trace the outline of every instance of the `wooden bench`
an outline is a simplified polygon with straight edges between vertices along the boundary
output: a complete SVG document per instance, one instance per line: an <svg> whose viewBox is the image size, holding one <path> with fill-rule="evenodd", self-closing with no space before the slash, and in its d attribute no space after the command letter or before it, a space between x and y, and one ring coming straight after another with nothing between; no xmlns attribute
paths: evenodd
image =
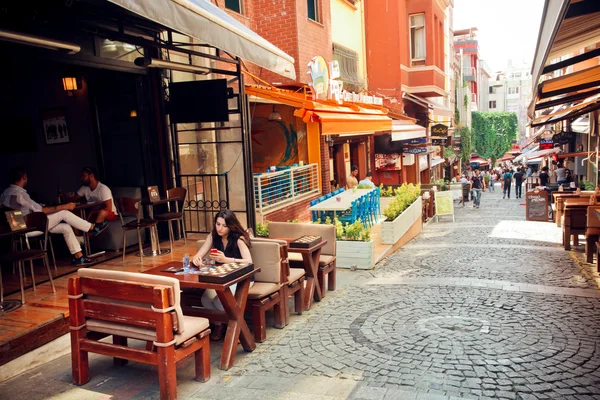
<svg viewBox="0 0 600 400"><path fill-rule="evenodd" d="M123 365L129 360L157 366L161 399L177 399L176 363L193 354L195 358L196 380L204 382L210 379L210 368L209 321L204 318L184 316L181 309L179 280L173 278L144 274L94 269L80 269L77 276L69 279L68 289L70 320L73 382L78 386L89 382L88 352L114 357L116 364ZM127 338L137 339L148 342L146 349L128 347ZM113 344L99 340L112 334Z"/></svg>

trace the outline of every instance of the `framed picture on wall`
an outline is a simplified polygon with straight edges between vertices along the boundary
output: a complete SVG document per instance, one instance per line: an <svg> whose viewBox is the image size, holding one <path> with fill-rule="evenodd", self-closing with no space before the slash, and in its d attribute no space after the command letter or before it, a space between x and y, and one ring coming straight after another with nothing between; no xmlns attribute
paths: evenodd
<svg viewBox="0 0 600 400"><path fill-rule="evenodd" d="M45 138L45 142L49 145L67 143L71 142L64 107L45 109L41 111L42 123L42 132Z"/></svg>

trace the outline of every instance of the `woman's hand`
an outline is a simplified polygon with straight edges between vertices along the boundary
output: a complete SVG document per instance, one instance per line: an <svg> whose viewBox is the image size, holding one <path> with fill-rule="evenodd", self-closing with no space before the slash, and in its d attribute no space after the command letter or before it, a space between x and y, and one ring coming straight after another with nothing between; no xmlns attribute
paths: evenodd
<svg viewBox="0 0 600 400"><path fill-rule="evenodd" d="M192 262L195 266L199 267L201 266L203 262L202 257L200 257L200 252L199 252L195 254L197 255L193 255Z"/></svg>
<svg viewBox="0 0 600 400"><path fill-rule="evenodd" d="M210 258L220 263L224 263L228 262L226 260L227 258L222 251L211 251L210 254Z"/></svg>

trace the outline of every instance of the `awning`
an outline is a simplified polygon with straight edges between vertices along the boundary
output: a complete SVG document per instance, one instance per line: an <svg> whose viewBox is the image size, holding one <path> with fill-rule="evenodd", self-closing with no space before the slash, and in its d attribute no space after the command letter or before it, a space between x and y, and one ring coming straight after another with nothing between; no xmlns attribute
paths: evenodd
<svg viewBox="0 0 600 400"><path fill-rule="evenodd" d="M228 52L243 59L288 78L295 80L294 58L284 52L238 21L232 16L207 0L165 0L159 1L137 0L107 0L110 2L171 29Z"/></svg>
<svg viewBox="0 0 600 400"><path fill-rule="evenodd" d="M541 157L525 161L525 164L540 164L542 162L543 158Z"/></svg>
<svg viewBox="0 0 600 400"><path fill-rule="evenodd" d="M415 124L410 121L394 120L392 122L392 127L391 131L392 141L396 141L407 140L426 137L426 128Z"/></svg>
<svg viewBox="0 0 600 400"><path fill-rule="evenodd" d="M477 156L470 158L469 163L473 163L478 164L481 166L483 166L488 165L488 161L481 157Z"/></svg>
<svg viewBox="0 0 600 400"><path fill-rule="evenodd" d="M317 122L321 124L321 131L322 135L340 134L358 132L372 134L376 131L389 131L392 127L392 120L383 114L339 112L334 110L318 109L311 110L303 108L295 111L294 115L303 119L304 123L313 122Z"/></svg>
<svg viewBox="0 0 600 400"><path fill-rule="evenodd" d="M595 66L581 71L575 72L556 78L547 80L541 83L538 87L538 98L543 99L556 96L596 87L600 85L600 66Z"/></svg>
<svg viewBox="0 0 600 400"><path fill-rule="evenodd" d="M497 161L499 161L503 162L504 161L510 161L514 159L516 157L509 152L508 152L504 154L502 158Z"/></svg>
<svg viewBox="0 0 600 400"><path fill-rule="evenodd" d="M535 151L539 150L539 145L537 145L532 148L528 149L523 149L523 153L516 157L515 158L513 161L514 162L519 162L524 159L527 154L533 151Z"/></svg>
<svg viewBox="0 0 600 400"><path fill-rule="evenodd" d="M558 155L558 158L562 159L566 158L583 157L588 157L593 154L595 154L595 152L575 152L573 153L562 153Z"/></svg>
<svg viewBox="0 0 600 400"><path fill-rule="evenodd" d="M537 118L532 122L531 126L535 127L548 124L551 124L562 121L566 119L571 119L590 112L600 108L600 93L599 95L595 95L588 98L584 101L576 105L564 109L555 113L541 116Z"/></svg>
<svg viewBox="0 0 600 400"><path fill-rule="evenodd" d="M557 153L561 151L560 148L552 148L554 149L549 149L541 150L530 152L525 155L526 160L530 160L536 158L544 157L553 154Z"/></svg>
<svg viewBox="0 0 600 400"><path fill-rule="evenodd" d="M419 155L419 166L420 172L421 172L429 168L428 163L428 159L427 161L428 155L426 154L421 154L423 155Z"/></svg>
<svg viewBox="0 0 600 400"><path fill-rule="evenodd" d="M444 163L444 158L440 157L432 157L430 163L430 167L432 168L440 164Z"/></svg>

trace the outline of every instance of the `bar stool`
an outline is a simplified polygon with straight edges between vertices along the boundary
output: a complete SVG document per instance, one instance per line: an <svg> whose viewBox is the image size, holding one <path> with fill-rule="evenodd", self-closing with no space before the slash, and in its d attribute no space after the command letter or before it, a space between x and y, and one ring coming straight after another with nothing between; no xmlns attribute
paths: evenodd
<svg viewBox="0 0 600 400"><path fill-rule="evenodd" d="M126 231L137 230L139 251L140 253L140 261L143 261L143 247L141 237L141 229L150 228L150 235L154 235L156 232L156 228L158 221L154 219L142 219L141 216L140 207L141 199L129 198L115 198L115 202L122 225L123 231L123 260L125 259L127 238ZM134 216L136 219L132 221L125 223L124 220L125 215L130 216ZM156 237L156 241L158 244L158 237Z"/></svg>
<svg viewBox="0 0 600 400"><path fill-rule="evenodd" d="M164 221L168 223L169 231L169 239L171 252L173 251L174 233L173 234L172 223L174 221L178 221L177 225L180 231L180 236L183 236L184 242L186 244L186 236L184 218L183 212L185 201L187 194L187 189L181 187L178 187L167 190L167 198L169 201L167 205L168 212L153 216L159 222ZM175 203L175 211L171 211L171 203ZM181 202L181 208L179 207Z"/></svg>

